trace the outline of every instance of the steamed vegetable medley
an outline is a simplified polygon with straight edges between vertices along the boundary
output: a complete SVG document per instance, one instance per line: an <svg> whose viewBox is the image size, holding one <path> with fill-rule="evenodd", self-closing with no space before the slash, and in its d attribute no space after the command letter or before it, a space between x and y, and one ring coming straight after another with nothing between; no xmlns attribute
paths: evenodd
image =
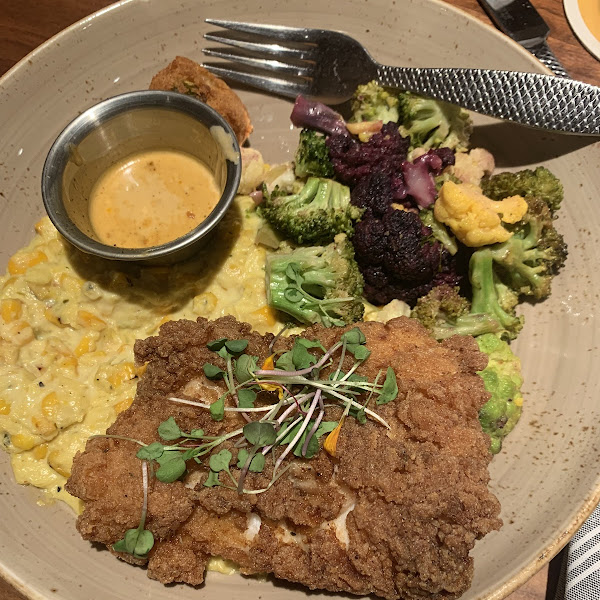
<svg viewBox="0 0 600 600"><path fill-rule="evenodd" d="M520 362L507 344L520 333L524 322L517 309L520 302L548 298L553 278L564 264L568 248L553 225L563 197L562 183L545 167L517 172L494 173L494 158L487 150L469 147L471 120L466 110L406 92L391 92L372 82L356 89L349 120L324 105L298 97L291 115L292 124L301 129L295 159L255 192L262 200L258 210L266 222L258 239L275 250L266 256L267 304L303 324L343 325L361 320L370 304L381 307L378 318L409 314L420 321L438 340L457 334L476 336L480 349L489 355L489 365L481 374L492 397L480 412L482 427L491 437L491 451L496 453L520 417L522 404Z"/></svg>

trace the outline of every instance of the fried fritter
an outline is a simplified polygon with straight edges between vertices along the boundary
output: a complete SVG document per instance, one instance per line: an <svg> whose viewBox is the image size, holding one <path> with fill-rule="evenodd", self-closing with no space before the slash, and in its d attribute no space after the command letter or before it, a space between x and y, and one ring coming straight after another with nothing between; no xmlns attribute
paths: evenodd
<svg viewBox="0 0 600 600"><path fill-rule="evenodd" d="M249 116L246 108L235 92L221 79L211 73L206 69L188 58L177 56L169 65L155 75L152 79L149 89L175 91L195 97L213 108L222 115L231 126L238 140L239 144L243 144L253 130Z"/></svg>
<svg viewBox="0 0 600 600"><path fill-rule="evenodd" d="M358 371L373 380L380 369L394 368L400 392L395 400L376 409L389 424L390 430L369 419L364 425L347 418L339 436L335 459L322 450L312 460L291 458L292 468L264 494L240 494L222 487L203 487L209 467L192 463L183 481L167 484L151 481L146 527L153 532L156 542L148 558L148 575L164 583L176 581L200 584L208 556L218 555L238 563L243 574L266 573L316 589L378 595L387 599L456 599L470 586L474 565L469 553L477 539L500 527L498 501L488 489L489 440L479 426L478 411L489 397L477 372L488 362L472 338L457 336L438 344L417 321L401 317L384 324L373 322L359 324L372 353ZM274 337L256 335L249 326L227 317L211 322L206 320L169 322L162 326L158 336L135 343L136 360L149 363L131 408L120 415L108 434L133 437L147 443L158 440L157 425L172 415L183 430L203 428L207 435L217 435L244 425L240 413L227 413L223 421L213 421L207 410L167 401L172 394L214 402L223 391L222 383L206 379L202 367L205 362L219 363L205 344L219 338L250 340L247 352L265 360ZM142 501L141 462L135 458L136 443L115 439L92 439L75 459L67 490L86 502L77 526L84 538L110 545L139 523ZM344 330L314 326L302 334L330 348ZM263 473L250 474L244 487L257 489L269 482L273 470L268 461ZM294 340L277 339L277 351L289 350ZM328 408L326 419L339 420L341 408ZM233 473L237 448L224 444L233 452Z"/></svg>

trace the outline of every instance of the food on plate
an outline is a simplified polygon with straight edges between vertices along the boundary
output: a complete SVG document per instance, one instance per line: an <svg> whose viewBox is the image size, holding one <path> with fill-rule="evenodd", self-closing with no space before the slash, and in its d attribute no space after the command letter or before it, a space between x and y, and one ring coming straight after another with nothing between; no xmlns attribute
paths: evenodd
<svg viewBox="0 0 600 600"><path fill-rule="evenodd" d="M92 189L89 202L91 224L100 241L105 244L126 248L144 248L163 244L188 233L202 222L216 206L221 195L213 174L202 161L184 152L166 149L133 154L113 165L101 176Z"/></svg>
<svg viewBox="0 0 600 600"><path fill-rule="evenodd" d="M170 64L154 76L150 84L150 90L160 90L175 91L195 97L209 105L222 115L231 126L241 146L252 132L253 128L246 108L235 92L223 81L195 62L185 57L177 56Z"/></svg>
<svg viewBox="0 0 600 600"><path fill-rule="evenodd" d="M383 324L374 322L341 328L312 327L297 337L261 336L231 317L215 320L165 322L158 335L135 343L136 362L147 365L131 407L120 414L105 436L93 438L76 458L67 489L85 501L77 526L84 538L105 544L127 562L148 563L148 575L163 582L202 583L208 557L217 555L236 561L244 574L267 573L314 588L392 598L457 597L469 587L474 567L469 553L476 540L500 526L498 501L488 489L489 438L482 431L477 415L489 396L478 373L488 362L471 337L457 337L437 343L416 320L402 317Z"/></svg>
<svg viewBox="0 0 600 600"><path fill-rule="evenodd" d="M250 322L260 332L282 329L284 321L267 305L264 280L265 248L254 243L262 221L255 211L253 199L240 195L220 224L209 246L193 260L168 267L128 267L123 263L108 263L73 250L60 236L47 217L38 223L34 240L10 259L7 274L0 279L0 385L3 391L0 400L0 443L10 454L17 483L33 485L43 490L45 499L60 498L80 510L80 503L65 492L64 484L70 473L73 456L90 435L102 433L132 401L141 368L134 366L133 345L135 340L153 334L162 322L171 319L232 315Z"/></svg>
<svg viewBox="0 0 600 600"><path fill-rule="evenodd" d="M265 268L267 299L268 305L279 311L289 314L301 323L310 324L321 323L326 326L341 326L361 320L365 311L362 300L363 280L355 260L353 248L345 234L338 234L332 243L326 246L299 247L294 249L284 248L268 254Z"/></svg>

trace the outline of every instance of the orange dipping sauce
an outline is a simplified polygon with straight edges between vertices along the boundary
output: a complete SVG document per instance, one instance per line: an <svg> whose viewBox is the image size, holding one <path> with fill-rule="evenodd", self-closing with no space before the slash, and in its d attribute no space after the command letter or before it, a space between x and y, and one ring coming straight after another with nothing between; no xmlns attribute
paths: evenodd
<svg viewBox="0 0 600 600"><path fill-rule="evenodd" d="M184 152L173 150L152 150L133 155L114 165L103 174L92 189L89 208L91 224L99 240L104 244L124 248L144 248L163 244L182 236L194 229L209 215L220 199L220 191L212 173L203 162Z"/></svg>

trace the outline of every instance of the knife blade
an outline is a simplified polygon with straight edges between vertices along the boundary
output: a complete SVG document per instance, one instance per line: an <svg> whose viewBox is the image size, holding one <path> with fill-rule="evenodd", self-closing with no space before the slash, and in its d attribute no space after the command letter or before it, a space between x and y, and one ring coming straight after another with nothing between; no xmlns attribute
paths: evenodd
<svg viewBox="0 0 600 600"><path fill-rule="evenodd" d="M496 27L530 52L558 76L569 77L568 73L550 49L546 41L550 31L549 27L535 8L528 0L478 0Z"/></svg>

